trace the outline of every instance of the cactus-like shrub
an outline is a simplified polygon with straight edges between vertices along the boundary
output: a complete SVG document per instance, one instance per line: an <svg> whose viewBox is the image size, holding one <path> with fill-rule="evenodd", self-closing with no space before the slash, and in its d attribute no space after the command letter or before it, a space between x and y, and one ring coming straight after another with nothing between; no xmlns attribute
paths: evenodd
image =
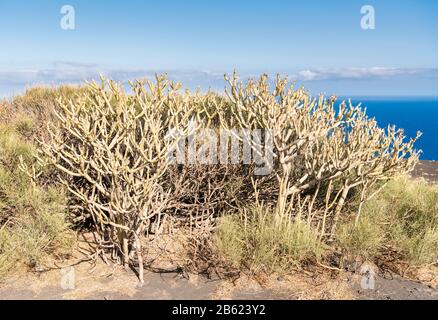
<svg viewBox="0 0 438 320"><path fill-rule="evenodd" d="M260 128L266 129L272 132L275 161L274 167L277 174L277 214L284 216L299 216L318 228L321 236L333 236L343 208L349 195L355 192L360 194L361 199L356 219L358 223L362 205L372 194L371 190L399 174L409 172L418 160L418 152L412 147L420 135L406 142L403 131L390 127L386 130L378 127L375 120L367 116L360 106L354 107L343 102L336 108L336 97L325 98L321 96L313 99L307 91L301 88L296 89L284 79L278 77L271 91L266 75L258 81L251 80L245 85L238 81L236 73L232 79L227 78L231 89L227 92L231 105L232 114L231 125L249 129Z"/></svg>
<svg viewBox="0 0 438 320"><path fill-rule="evenodd" d="M122 261L127 267L136 257L139 267L139 277L143 282L142 238L146 235L157 234L166 218L179 219L198 231L206 226L209 233L217 216L230 211L239 214L241 208L260 201L274 214L272 227L281 226L280 232L292 222L302 230L307 230L320 241L331 240L344 211L353 198L360 198L356 216L356 225L360 219L363 203L377 192L385 183L396 175L409 172L418 159L418 153L412 148L418 137L406 142L402 131L390 127L386 130L379 128L375 120L368 117L362 109L343 102L337 106L335 97L312 98L306 90L289 86L287 80L278 77L272 90L265 75L258 81L251 80L244 86L235 75L229 81L230 90L223 96L209 92L205 94L179 91L180 86L158 76L155 82L131 82L132 93L128 94L114 82L90 83L84 92L73 99L59 99L54 109L56 120L49 126L47 139L41 142L41 161L51 164L69 191L75 222L87 221L92 223L102 253L110 251L115 259ZM255 153L266 147L267 131L272 137L273 171L264 176L253 175L254 164L204 163L175 163L171 155L177 150L190 157L189 145L179 143L197 133L206 128L216 134L222 129L241 131L264 130L264 139L251 142L250 147Z"/></svg>
<svg viewBox="0 0 438 320"><path fill-rule="evenodd" d="M101 86L94 83L90 84L86 93L74 100L67 101L60 99L55 110L58 124L49 126L50 139L41 143L41 149L44 155L44 160L56 167L75 202L76 221L90 217L97 232L100 248L110 249L115 257L123 257L124 265L128 266L133 253L137 252L140 280L143 281L142 245L141 240L143 234L147 233L155 220L159 220L169 201L171 190L164 188L163 180L169 165L168 152L178 140L165 138L166 132L172 129L179 130L183 136L189 134L189 118L193 100L187 94L181 95L175 85L162 78L158 78L156 83L149 82L148 91L141 82L132 83L133 95L127 95L120 86L110 81L107 89L103 80Z"/></svg>

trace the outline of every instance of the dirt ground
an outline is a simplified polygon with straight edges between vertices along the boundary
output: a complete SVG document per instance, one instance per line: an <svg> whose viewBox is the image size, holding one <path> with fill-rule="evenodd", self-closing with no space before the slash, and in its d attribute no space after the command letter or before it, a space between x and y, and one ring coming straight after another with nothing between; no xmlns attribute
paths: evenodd
<svg viewBox="0 0 438 320"><path fill-rule="evenodd" d="M365 272L322 272L315 274L300 272L286 277L276 276L257 280L242 276L234 281L208 278L196 275L184 275L172 272L164 273L146 272L144 285L140 285L134 271L127 271L117 265L107 265L102 260L95 264L84 262L72 267L58 268L43 272L25 272L18 270L4 282L0 283L0 300L19 299L57 300L62 299L95 299L99 300L126 299L200 299L240 299L244 300L275 299L380 299L388 300L395 299L438 299L438 270L426 269L419 273L419 280L409 280L396 276L380 275L371 264L365 268ZM438 162L422 161L411 175L415 178L423 177L432 182L438 182Z"/></svg>
<svg viewBox="0 0 438 320"><path fill-rule="evenodd" d="M341 272L333 276L328 274L310 275L299 273L285 277L275 276L266 279L250 280L247 276L242 276L233 282L228 280L210 279L196 275L183 276L176 273L161 273L147 272L145 276L145 283L141 286L133 271L125 271L122 267L115 265L107 265L101 262L94 265L88 262L84 262L71 268L57 269L40 273L18 273L0 285L0 299L5 300L15 299L34 300L86 299L101 300L114 300L137 299L157 300L170 299L194 300L215 299L265 300L276 299L295 300L322 299L327 300L350 299L382 299L386 300L397 299L438 299L438 291L436 287L418 282L397 277L390 279L379 276L375 278L374 288L363 287L363 275L346 272Z"/></svg>

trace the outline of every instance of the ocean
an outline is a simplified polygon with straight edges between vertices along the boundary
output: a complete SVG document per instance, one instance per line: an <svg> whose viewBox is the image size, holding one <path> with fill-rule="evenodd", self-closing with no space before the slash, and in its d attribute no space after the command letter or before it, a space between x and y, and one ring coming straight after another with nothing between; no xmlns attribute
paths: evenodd
<svg viewBox="0 0 438 320"><path fill-rule="evenodd" d="M367 108L367 114L376 118L379 126L384 127L390 125L394 125L405 130L405 134L409 137L414 137L417 131L421 131L423 134L416 144L416 149L420 149L424 152L421 157L422 160L438 160L438 98L353 98L353 106L362 101L362 107Z"/></svg>

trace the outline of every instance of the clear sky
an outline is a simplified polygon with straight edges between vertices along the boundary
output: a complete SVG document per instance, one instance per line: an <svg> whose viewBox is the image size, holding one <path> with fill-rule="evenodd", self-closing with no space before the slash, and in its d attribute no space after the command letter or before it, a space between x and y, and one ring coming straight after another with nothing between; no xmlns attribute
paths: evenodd
<svg viewBox="0 0 438 320"><path fill-rule="evenodd" d="M146 76L163 71L193 87L197 86L218 88L223 87L222 75L236 70L245 78L262 72L287 74L313 91L355 96L386 95L438 96L438 0L341 0L257 1L253 0L227 1L169 0L165 1L65 0L0 0L0 95L8 95L34 83L76 82L94 77L101 73L119 80ZM59 26L62 15L59 11L63 5L72 5L75 10L75 30L64 30ZM361 29L362 5L372 5L375 9L375 30Z"/></svg>

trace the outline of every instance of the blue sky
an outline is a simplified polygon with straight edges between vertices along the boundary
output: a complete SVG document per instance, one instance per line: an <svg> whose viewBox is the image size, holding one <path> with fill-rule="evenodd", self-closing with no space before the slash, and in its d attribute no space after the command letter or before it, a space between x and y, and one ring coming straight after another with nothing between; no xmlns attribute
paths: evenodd
<svg viewBox="0 0 438 320"><path fill-rule="evenodd" d="M31 84L70 82L77 82L95 77L100 73L121 80L153 75L154 72L166 72L172 77L182 81L190 87L224 87L222 76L236 69L245 78L265 72L286 74L315 93L322 92L349 96L438 96L438 0L413 1L403 0L360 0L240 1L175 1L56 0L1 0L0 5L0 95L10 95ZM60 8L66 4L74 6L76 13L76 30L63 30L60 26ZM376 16L376 30L361 30L361 6L374 5Z"/></svg>

